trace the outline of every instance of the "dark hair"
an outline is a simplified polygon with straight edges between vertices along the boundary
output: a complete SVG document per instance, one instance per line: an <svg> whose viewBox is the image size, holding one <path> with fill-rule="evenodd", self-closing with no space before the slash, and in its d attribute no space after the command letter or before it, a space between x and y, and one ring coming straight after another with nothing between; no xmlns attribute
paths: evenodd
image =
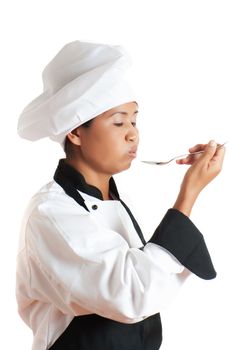
<svg viewBox="0 0 233 350"><path fill-rule="evenodd" d="M69 157L70 154L71 156L73 144L72 143L66 135L64 150L67 158L68 157ZM89 128L91 125L93 119L92 119L88 121L81 125L81 126L85 128ZM76 127L72 132L72 133L76 134L75 133L77 129Z"/></svg>

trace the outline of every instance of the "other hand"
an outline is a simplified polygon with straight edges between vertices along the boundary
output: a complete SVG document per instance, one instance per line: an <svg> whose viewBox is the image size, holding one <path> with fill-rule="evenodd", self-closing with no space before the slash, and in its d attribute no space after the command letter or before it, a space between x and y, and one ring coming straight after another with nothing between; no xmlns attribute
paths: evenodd
<svg viewBox="0 0 233 350"><path fill-rule="evenodd" d="M189 216L196 199L203 188L217 176L221 172L225 152L225 148L221 147L217 148L217 143L213 140L206 144L199 144L189 149L190 152L195 152L204 150L204 152L200 154L186 156L188 157L175 161L179 164L186 164L191 165L186 173L182 182L179 194L173 208L177 209L184 213L185 215Z"/></svg>

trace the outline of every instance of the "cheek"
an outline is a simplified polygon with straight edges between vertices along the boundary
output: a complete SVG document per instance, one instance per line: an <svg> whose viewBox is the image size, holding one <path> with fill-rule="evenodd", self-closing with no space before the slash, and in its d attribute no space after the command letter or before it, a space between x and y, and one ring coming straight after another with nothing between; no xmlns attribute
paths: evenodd
<svg viewBox="0 0 233 350"><path fill-rule="evenodd" d="M108 142L110 141L103 135L102 137L96 137L91 140L92 141L88 143L84 146L83 150L86 158L99 163L102 162L111 155L112 151L113 153L112 146L112 142Z"/></svg>
<svg viewBox="0 0 233 350"><path fill-rule="evenodd" d="M112 164L114 160L120 159L126 150L125 143L124 145L125 138L123 130L120 128L115 128L110 125L105 126L101 125L101 128L96 127L93 133L86 135L89 137L84 138L83 142L83 152L85 153L85 157L92 161L100 163L107 163L107 162Z"/></svg>
<svg viewBox="0 0 233 350"><path fill-rule="evenodd" d="M105 140L105 141L96 145L95 152L96 156L100 159L105 160L109 162L114 161L115 159L120 157L123 152L123 147L122 142L116 142L116 140L112 140L111 142L107 142L107 140Z"/></svg>
<svg viewBox="0 0 233 350"><path fill-rule="evenodd" d="M117 129L110 129L111 130L107 129L101 135L101 136L95 139L95 152L98 151L103 155L109 156L110 154L115 155L123 151L124 145L124 137L122 132L116 128Z"/></svg>

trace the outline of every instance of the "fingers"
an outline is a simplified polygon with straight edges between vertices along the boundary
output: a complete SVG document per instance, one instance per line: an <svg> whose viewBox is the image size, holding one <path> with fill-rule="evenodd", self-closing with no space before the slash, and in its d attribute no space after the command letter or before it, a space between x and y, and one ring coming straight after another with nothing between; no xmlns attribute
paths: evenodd
<svg viewBox="0 0 233 350"><path fill-rule="evenodd" d="M196 145L190 148L189 147L189 152L191 153L200 151L204 151L206 147L208 144L196 144ZM222 145L218 143L217 146L221 146Z"/></svg>
<svg viewBox="0 0 233 350"><path fill-rule="evenodd" d="M186 164L186 165L190 163L188 162L187 158L183 158L181 159L177 159L176 162L178 164Z"/></svg>
<svg viewBox="0 0 233 350"><path fill-rule="evenodd" d="M204 152L200 158L202 158L204 160L208 160L212 159L215 154L217 146L217 143L213 140L211 140L205 147Z"/></svg>
<svg viewBox="0 0 233 350"><path fill-rule="evenodd" d="M191 153L195 152L202 151L205 149L206 145L207 144L198 144L194 146L190 148L189 147L189 152Z"/></svg>
<svg viewBox="0 0 233 350"><path fill-rule="evenodd" d="M221 147L217 148L215 153L212 159L210 160L213 162L221 169L223 164L225 153L225 147Z"/></svg>
<svg viewBox="0 0 233 350"><path fill-rule="evenodd" d="M214 172L215 170L217 174L218 173L221 171L225 153L225 148L223 147L217 147L222 145L218 144L213 140L211 140L206 147L206 148L201 158L200 162L206 162L206 164L209 164L209 168L210 166Z"/></svg>
<svg viewBox="0 0 233 350"><path fill-rule="evenodd" d="M194 160L194 158L197 158L193 156L186 156L188 157L177 159L176 162L178 164L182 164L189 165L193 164Z"/></svg>
<svg viewBox="0 0 233 350"><path fill-rule="evenodd" d="M185 158L177 160L177 164L189 164L191 165L185 174L181 187L183 191L197 195L221 172L222 166L225 151L224 147L217 148L217 143L212 140L207 145L203 145L199 144L189 149L198 152L197 149L204 148L203 153L195 154L196 155L190 154Z"/></svg>
<svg viewBox="0 0 233 350"><path fill-rule="evenodd" d="M189 149L190 153L198 152L200 151L204 151L203 153L197 154L191 154L184 158L178 159L176 161L177 164L181 164L190 165L194 164L197 161L203 159L203 161L213 160L214 161L218 161L222 165L224 157L225 149L224 147L217 147L222 145L221 144L217 144L214 140L210 140L208 144L198 144L194 146Z"/></svg>
<svg viewBox="0 0 233 350"><path fill-rule="evenodd" d="M195 162L200 158L200 154L191 154L184 158L178 159L176 161L177 165L178 164L192 165ZM196 144L196 145L190 148L189 147L189 152L192 153L202 151L204 151L207 145L205 144Z"/></svg>
<svg viewBox="0 0 233 350"><path fill-rule="evenodd" d="M188 157L177 159L176 162L178 164L192 165L195 162L200 158L201 154L191 154L187 156Z"/></svg>

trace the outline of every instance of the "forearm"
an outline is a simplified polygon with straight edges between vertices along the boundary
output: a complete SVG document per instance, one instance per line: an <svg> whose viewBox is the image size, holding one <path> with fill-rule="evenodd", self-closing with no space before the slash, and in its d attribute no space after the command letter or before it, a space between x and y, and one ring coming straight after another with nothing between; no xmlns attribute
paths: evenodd
<svg viewBox="0 0 233 350"><path fill-rule="evenodd" d="M194 192L192 193L184 189L181 189L174 205L173 208L178 210L184 214L189 217L191 213L193 206L198 196L198 194Z"/></svg>

